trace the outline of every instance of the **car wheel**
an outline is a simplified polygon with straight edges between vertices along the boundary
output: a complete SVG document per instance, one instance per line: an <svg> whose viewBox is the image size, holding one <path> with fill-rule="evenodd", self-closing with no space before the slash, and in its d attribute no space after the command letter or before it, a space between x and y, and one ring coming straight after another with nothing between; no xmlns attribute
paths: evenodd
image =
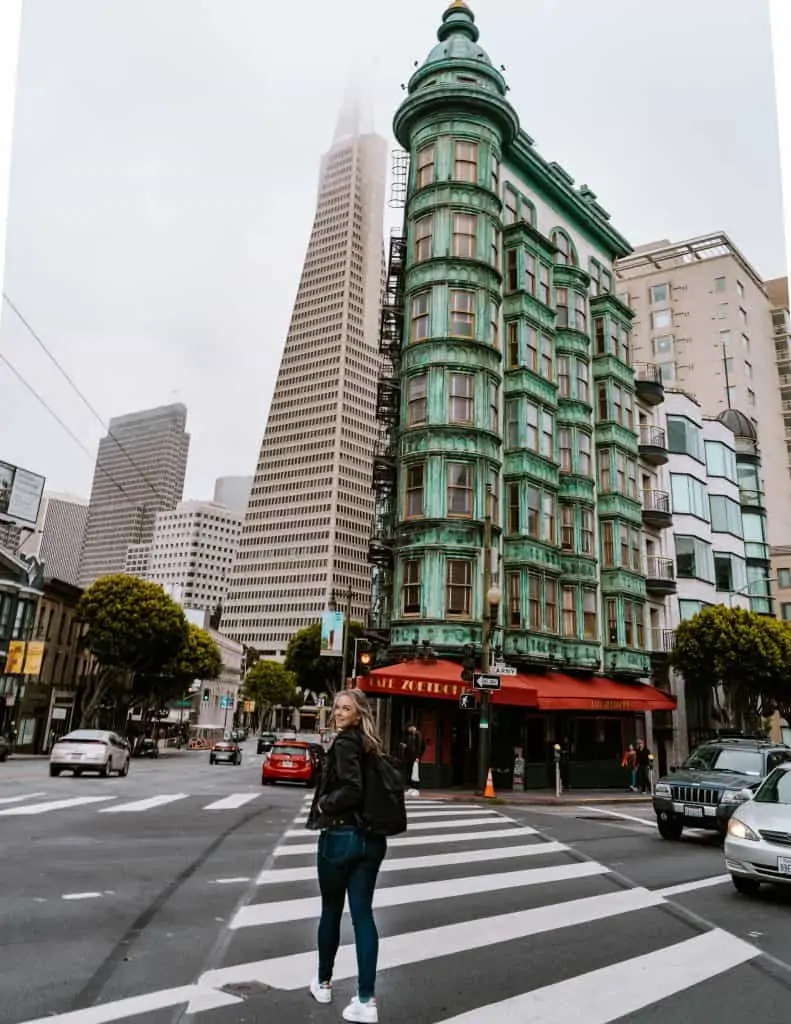
<svg viewBox="0 0 791 1024"><path fill-rule="evenodd" d="M657 818L657 827L660 835L663 839L670 840L679 840L683 831L683 825L677 821L667 818Z"/></svg>
<svg viewBox="0 0 791 1024"><path fill-rule="evenodd" d="M126 758L123 768L119 772L119 777L124 778L128 776L130 765L130 758Z"/></svg>
<svg viewBox="0 0 791 1024"><path fill-rule="evenodd" d="M742 876L732 875L732 881L734 886L738 893L748 896L756 896L759 892L761 883L753 879L747 878Z"/></svg>
<svg viewBox="0 0 791 1024"><path fill-rule="evenodd" d="M99 772L100 777L105 778L109 777L111 774L111 762L109 758L108 760L102 767Z"/></svg>
<svg viewBox="0 0 791 1024"><path fill-rule="evenodd" d="M58 777L60 774L61 768L51 765L49 771L50 777Z"/></svg>

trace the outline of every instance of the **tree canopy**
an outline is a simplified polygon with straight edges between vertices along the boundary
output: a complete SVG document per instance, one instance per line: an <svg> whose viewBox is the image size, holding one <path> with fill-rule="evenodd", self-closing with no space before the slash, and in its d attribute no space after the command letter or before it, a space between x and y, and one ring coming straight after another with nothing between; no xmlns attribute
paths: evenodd
<svg viewBox="0 0 791 1024"><path fill-rule="evenodd" d="M253 700L256 704L255 714L257 721L274 706L287 704L293 700L296 694L297 687L295 674L278 662L267 660L259 660L252 667L247 674L243 684L242 693L244 699Z"/></svg>
<svg viewBox="0 0 791 1024"><path fill-rule="evenodd" d="M728 706L725 710L732 721L745 714L766 714L774 704L782 710L791 707L791 628L775 619L742 609L718 605L707 608L680 624L677 630L672 660L673 667L682 673L688 686L694 690L716 692L720 684Z"/></svg>
<svg viewBox="0 0 791 1024"><path fill-rule="evenodd" d="M296 632L289 640L285 657L285 667L294 673L297 684L302 690L334 694L340 686L341 658L320 654L321 632L321 622L317 622ZM363 635L364 629L362 623L351 621L349 629L349 651L348 672L353 669L353 641Z"/></svg>
<svg viewBox="0 0 791 1024"><path fill-rule="evenodd" d="M83 625L83 647L97 659L97 668L87 683L83 696L81 720L83 725L91 723L101 703L113 696L131 690L135 676L151 679L161 678L169 665L174 665L189 641L189 627L181 607L168 596L159 585L130 576L117 574L99 578L84 592L77 606L76 617Z"/></svg>

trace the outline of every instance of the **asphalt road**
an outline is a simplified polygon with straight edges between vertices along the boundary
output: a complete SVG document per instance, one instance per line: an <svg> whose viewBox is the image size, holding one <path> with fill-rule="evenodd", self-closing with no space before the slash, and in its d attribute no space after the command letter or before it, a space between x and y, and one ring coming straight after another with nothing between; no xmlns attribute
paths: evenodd
<svg viewBox="0 0 791 1024"><path fill-rule="evenodd" d="M791 898L772 891L754 901L737 895L723 879L722 851L714 839L690 835L677 844L658 839L646 807L500 808L432 803L429 794L411 803L409 832L391 842L376 897L381 944L378 994L382 1024L502 1024L507 1020L538 1024L695 1023L716 1016L718 1024L787 1024L791 1005ZM0 1023L17 1024L43 1018L51 1024L94 1024L129 1019L150 1024L174 1024L194 1015L201 1024L333 1022L354 990L355 962L348 921L336 967L334 1007L317 1006L305 990L315 968L315 836L304 831L305 791L259 787L256 756L239 768L208 767L206 755L187 755L136 765L128 780L48 780L45 765L14 765L0 780ZM5 813L83 794L115 799L32 813Z"/></svg>

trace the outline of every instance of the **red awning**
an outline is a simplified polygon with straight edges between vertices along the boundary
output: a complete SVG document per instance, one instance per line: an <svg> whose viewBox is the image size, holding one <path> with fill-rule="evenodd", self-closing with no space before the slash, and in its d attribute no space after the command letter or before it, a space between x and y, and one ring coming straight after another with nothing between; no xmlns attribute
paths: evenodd
<svg viewBox="0 0 791 1024"><path fill-rule="evenodd" d="M622 682L603 677L576 678L559 672L550 672L543 674L521 674L501 677L501 690L491 692L492 704L532 708L540 710L621 711L636 712L674 710L677 705L673 697L647 684ZM432 698L457 701L462 694L471 690L472 686L461 680L461 664L446 659L433 662L413 660L371 671L368 676L358 677L356 682L361 690L374 694Z"/></svg>
<svg viewBox="0 0 791 1024"><path fill-rule="evenodd" d="M537 690L539 710L655 711L674 710L676 706L675 698L647 684L622 682L604 677L575 678L558 672L550 672L544 675L530 675L530 684Z"/></svg>
<svg viewBox="0 0 791 1024"><path fill-rule="evenodd" d="M461 680L462 666L457 662L442 660L431 662L414 660L371 671L369 675L356 678L357 687L368 693L445 699L457 701L462 694L471 690L473 686ZM537 707L537 695L533 683L525 676L502 676L501 689L492 694L492 702L510 706Z"/></svg>

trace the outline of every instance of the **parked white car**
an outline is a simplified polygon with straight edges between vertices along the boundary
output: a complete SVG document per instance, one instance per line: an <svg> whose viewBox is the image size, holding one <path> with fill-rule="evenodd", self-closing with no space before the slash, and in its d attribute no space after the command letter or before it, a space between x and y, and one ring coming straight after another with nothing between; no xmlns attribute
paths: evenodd
<svg viewBox="0 0 791 1024"><path fill-rule="evenodd" d="M55 743L50 753L50 776L57 776L64 770L70 770L76 777L85 772L96 772L105 777L116 771L121 778L128 774L131 754L128 743L115 733L101 730L83 729L70 732Z"/></svg>
<svg viewBox="0 0 791 1024"><path fill-rule="evenodd" d="M743 792L744 801L734 812L729 821L724 846L726 866L731 875L734 886L742 894L755 895L762 883L791 884L791 764L784 763L772 771L754 793L747 790Z"/></svg>

